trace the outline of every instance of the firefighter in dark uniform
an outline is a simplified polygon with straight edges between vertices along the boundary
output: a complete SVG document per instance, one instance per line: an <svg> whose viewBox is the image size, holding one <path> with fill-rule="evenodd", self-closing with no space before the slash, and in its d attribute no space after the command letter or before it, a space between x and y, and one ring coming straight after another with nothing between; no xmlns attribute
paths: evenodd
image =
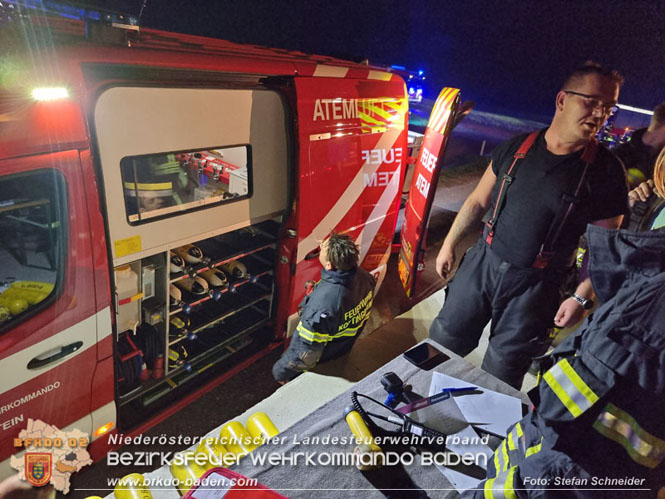
<svg viewBox="0 0 665 499"><path fill-rule="evenodd" d="M613 151L622 163L627 173L630 188L635 188L641 183L652 178L656 159L660 151L665 144L665 101L654 108L652 117L649 126L634 131L629 141L614 147Z"/></svg>
<svg viewBox="0 0 665 499"><path fill-rule="evenodd" d="M539 385L529 395L535 407L525 418L512 427L503 443L498 447L488 467L488 477L476 490L466 492L463 497L490 498L598 498L665 497L665 349L665 228L647 232L618 231L589 226L587 232L590 256L589 273L601 305L581 328L555 349L552 355L553 366L545 373ZM660 182L660 194L665 195L665 183ZM660 154L665 168L665 155Z"/></svg>
<svg viewBox="0 0 665 499"><path fill-rule="evenodd" d="M563 284L568 275L578 241L588 223L614 228L618 226L625 208L627 192L623 171L617 159L593 138L616 104L622 77L614 71L589 63L573 71L556 96L556 110L550 127L539 132L515 138L496 147L491 162L476 188L465 202L444 241L436 261L437 272L444 278L450 277L455 261L455 249L465 234L474 229L488 210L491 215L479 242L468 251L454 279L449 284L444 305L430 327L430 337L464 357L476 347L485 325L491 319L491 336L481 368L519 389L533 357L543 354L548 344L548 331L552 326L567 327L579 322L592 303L593 291L587 279L580 283L571 297L561 301Z"/></svg>
<svg viewBox="0 0 665 499"><path fill-rule="evenodd" d="M665 174L665 168L657 168L653 170L653 178L640 184L629 192L628 204L631 211L629 221L627 228L634 230L640 230L660 228L665 226L665 219L663 206L665 203L663 196L654 191L655 184L664 184ZM665 162L665 147L661 151L656 164L661 164Z"/></svg>
<svg viewBox="0 0 665 499"><path fill-rule="evenodd" d="M358 248L348 235L332 234L320 244L321 279L310 294L306 296L300 306L302 313L289 347L273 368L273 376L280 384L289 381L305 371L313 368L318 362L336 358L351 350L356 339L360 334L370 315L376 281L368 272L358 266Z"/></svg>

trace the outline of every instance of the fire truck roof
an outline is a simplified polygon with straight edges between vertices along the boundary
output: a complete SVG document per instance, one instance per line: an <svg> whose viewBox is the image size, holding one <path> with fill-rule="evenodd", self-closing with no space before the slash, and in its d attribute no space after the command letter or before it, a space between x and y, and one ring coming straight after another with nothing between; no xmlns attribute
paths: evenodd
<svg viewBox="0 0 665 499"><path fill-rule="evenodd" d="M390 80L393 75L383 68L370 66L364 61L359 63L322 55L307 54L302 52L233 42L225 40L171 32L112 22L75 19L34 11L0 20L0 28L10 31L18 25L29 26L29 29L14 29L14 36L19 34L22 39L14 42L18 47L22 44L31 51L41 48L50 51L55 46L60 53L70 50L84 60L86 51L93 54L101 48L108 59L114 59L113 52L103 49L115 49L118 59L132 60L131 52L146 50L151 52L160 51L166 59L179 54L193 56L192 66L196 66L196 56L211 56L250 59L257 64L256 70L247 73L290 74L305 76L322 76ZM270 63L273 70L259 69L262 61ZM291 66L287 72L285 67L278 69L274 64Z"/></svg>

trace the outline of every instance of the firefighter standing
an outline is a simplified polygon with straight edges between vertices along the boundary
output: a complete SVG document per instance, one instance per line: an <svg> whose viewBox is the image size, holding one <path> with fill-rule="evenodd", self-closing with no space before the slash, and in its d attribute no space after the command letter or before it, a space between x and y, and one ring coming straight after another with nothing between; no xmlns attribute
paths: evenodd
<svg viewBox="0 0 665 499"><path fill-rule="evenodd" d="M560 327L567 327L578 322L592 304L593 292L588 279L579 284L574 295L560 303L562 286L567 276L578 241L588 223L617 228L624 210L627 191L622 168L619 161L593 139L617 101L622 78L618 73L588 62L571 73L556 97L556 110L550 127L540 132L510 140L495 148L491 162L476 188L465 202L444 241L436 261L437 272L444 278L450 277L455 261L455 248L466 233L474 228L489 208L491 216L479 242L468 251L454 279L450 283L444 305L430 327L430 338L463 356L475 349L487 321L492 320L489 345L482 365L483 369L519 389L532 357L542 354L547 345L547 333L553 322Z"/></svg>
<svg viewBox="0 0 665 499"><path fill-rule="evenodd" d="M370 314L376 281L368 272L358 266L358 248L348 235L332 234L320 244L320 260L322 265L321 280L310 294L306 296L301 304L302 314L288 349L273 367L273 375L278 382L283 383L291 380L301 373L312 368L320 361L330 360L340 356L349 351L362 330Z"/></svg>
<svg viewBox="0 0 665 499"><path fill-rule="evenodd" d="M192 172L179 162L173 154L159 155L133 160L128 160L122 164L126 202L129 214L153 212L159 209L182 204L192 201L194 197L194 183L191 177Z"/></svg>

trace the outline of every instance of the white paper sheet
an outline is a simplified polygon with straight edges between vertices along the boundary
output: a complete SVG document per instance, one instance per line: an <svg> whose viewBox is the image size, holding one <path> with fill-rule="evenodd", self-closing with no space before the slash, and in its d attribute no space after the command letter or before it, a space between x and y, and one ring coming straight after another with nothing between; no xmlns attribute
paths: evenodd
<svg viewBox="0 0 665 499"><path fill-rule="evenodd" d="M460 455L467 455L470 453L476 456L483 454L487 457L487 464L494 453L489 447L479 442L479 436L471 427L467 427L455 435L448 436L448 441L447 450ZM482 479L472 477L455 470L437 464L436 467L453 485L460 493L464 490L477 488ZM459 443L455 444L455 437L459 437L459 439L468 439L469 442L475 442L466 444ZM478 459L477 464L485 470L486 466L484 459Z"/></svg>
<svg viewBox="0 0 665 499"><path fill-rule="evenodd" d="M504 438L508 428L522 418L522 412L520 399L479 387L480 394L472 393L454 397L455 402L468 422L473 424L479 429ZM430 396L440 392L444 388L455 388L468 387L471 383L434 371L430 388Z"/></svg>
<svg viewBox="0 0 665 499"><path fill-rule="evenodd" d="M426 426L447 435L456 433L464 428L469 427L467 421L453 397L451 397L418 409L407 414L415 421L422 423Z"/></svg>

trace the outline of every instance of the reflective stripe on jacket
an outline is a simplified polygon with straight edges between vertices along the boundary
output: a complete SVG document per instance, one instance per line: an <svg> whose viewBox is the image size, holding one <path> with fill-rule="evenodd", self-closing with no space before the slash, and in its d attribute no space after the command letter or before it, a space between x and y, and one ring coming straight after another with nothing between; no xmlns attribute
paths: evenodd
<svg viewBox="0 0 665 499"><path fill-rule="evenodd" d="M348 271L322 270L321 279L317 284L311 294L305 297L302 303L303 312L299 323L296 328L296 332L303 341L313 344L326 344L325 357L330 357L350 348L357 335L361 332L369 317L373 301L375 280L368 272L361 268Z"/></svg>

